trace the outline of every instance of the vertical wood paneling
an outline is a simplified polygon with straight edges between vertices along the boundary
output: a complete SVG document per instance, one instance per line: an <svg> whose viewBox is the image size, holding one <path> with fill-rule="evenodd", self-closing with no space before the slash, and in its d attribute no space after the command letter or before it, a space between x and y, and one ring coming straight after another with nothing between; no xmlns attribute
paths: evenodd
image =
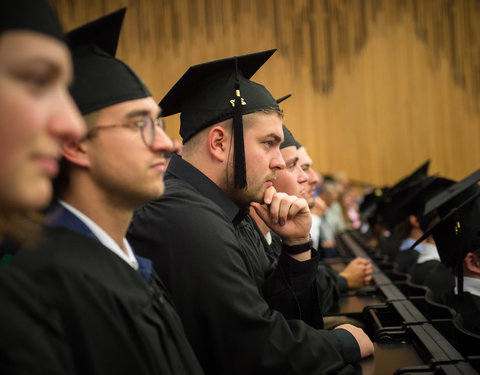
<svg viewBox="0 0 480 375"><path fill-rule="evenodd" d="M277 47L278 51L254 78L258 82L265 84L276 97L292 92L292 98L282 104L286 114L285 121L297 137L309 150L318 169L324 172L346 171L353 179L378 184L393 183L428 158L432 158L432 171L458 180L480 166L480 3L475 0L142 0L52 0L67 30L124 6L128 9L117 56L129 63L147 83L156 99L160 99L191 64ZM167 120L170 136L178 138L178 116Z"/></svg>

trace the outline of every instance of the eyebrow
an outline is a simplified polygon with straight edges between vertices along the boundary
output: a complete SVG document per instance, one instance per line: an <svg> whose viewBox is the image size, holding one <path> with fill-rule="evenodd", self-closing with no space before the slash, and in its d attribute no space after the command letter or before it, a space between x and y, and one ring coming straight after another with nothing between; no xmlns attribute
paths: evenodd
<svg viewBox="0 0 480 375"><path fill-rule="evenodd" d="M130 119L133 118L141 116L150 116L151 114L152 113L148 110L133 110L126 115L126 118ZM158 116L154 116L155 120Z"/></svg>
<svg viewBox="0 0 480 375"><path fill-rule="evenodd" d="M278 142L282 142L283 140L281 139L283 138L278 135L274 133L270 133L264 137L267 138L272 138L276 141Z"/></svg>
<svg viewBox="0 0 480 375"><path fill-rule="evenodd" d="M39 67L47 69L48 74L55 76L61 77L62 73L65 79L66 79L67 85L71 85L73 81L73 73L71 70L67 72L63 70L60 64L56 61L47 57L41 56L34 56L23 59L16 63L15 69L22 70L26 70L34 68Z"/></svg>

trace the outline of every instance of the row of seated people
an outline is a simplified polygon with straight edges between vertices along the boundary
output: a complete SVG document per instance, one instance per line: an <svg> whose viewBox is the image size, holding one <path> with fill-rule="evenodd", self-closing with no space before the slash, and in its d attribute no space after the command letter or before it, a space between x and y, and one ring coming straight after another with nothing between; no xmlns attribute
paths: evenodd
<svg viewBox="0 0 480 375"><path fill-rule="evenodd" d="M379 189L366 198L362 207L362 215L368 221L370 230L362 235L353 233L357 240L374 260L378 266L430 321L434 322L447 339L473 361L478 369L478 357L480 353L479 307L480 295L478 285L480 275L478 266L480 246L478 224L480 220L478 182L480 178L480 171L475 172L458 183L438 177L427 176L428 162L392 187Z"/></svg>
<svg viewBox="0 0 480 375"><path fill-rule="evenodd" d="M418 341L420 337L413 338L409 337L406 328L423 324L428 324L435 328L438 332L436 340L442 343L441 347L454 353L451 359L460 354L476 371L480 371L480 335L470 330L471 325L467 323L470 319L478 319L476 311L454 310L459 306L454 298L452 303L439 302L433 292L426 286L413 283L410 276L395 269L394 264L385 261L384 257L378 257L373 248L369 246L367 239L358 232L351 232L340 235L337 241L341 249L342 253L365 256L371 255L374 260L374 270L373 287L358 291L353 295L341 297L340 313L346 313L362 321L368 333L375 342L391 343L401 341ZM402 367L406 365L419 364L433 360L435 350L424 350L428 353L418 363L410 356L411 364L407 360ZM347 305L344 300L354 299ZM471 373L469 369L459 373ZM416 371L424 372L425 368L420 371L421 365Z"/></svg>
<svg viewBox="0 0 480 375"><path fill-rule="evenodd" d="M362 359L372 359L374 344L361 328L337 319L327 328L323 316L333 310L346 291L371 284L374 275L372 262L360 256L336 272L315 248L310 237L316 178L307 152L282 123L282 110L267 89L249 79L275 51L267 51L197 65L190 68L157 105L142 80L115 55L125 10L118 11L63 35L51 10L40 0L22 0L1 3L0 63L5 65L0 83L2 148L16 157L2 155L1 220L2 259L1 278L0 342L1 374L40 373L232 374L269 373L304 374L354 373ZM182 158L173 156L165 176L164 154L173 149L159 112L165 117L181 112ZM48 204L52 195L51 179L61 168L54 182L55 195L42 228L37 212ZM66 90L72 74L72 55L74 83L70 90L75 106ZM60 147L63 162L58 163ZM28 148L29 158L22 157ZM356 222L353 210L349 215Z"/></svg>
<svg viewBox="0 0 480 375"><path fill-rule="evenodd" d="M42 0L19 0L0 4L0 139L1 145L0 224L2 263L0 270L0 373L5 374L342 374L355 373L359 360L372 356L375 347L363 330L348 323L324 330L323 311L328 310L342 283L351 287L350 269L358 271L362 284L370 281L370 261L359 259L341 275L320 264L320 255L310 241L311 216L303 187L293 194L282 191L281 180L306 187L306 171L299 166L299 148L282 125L282 110L267 89L249 79L272 56L272 50L192 66L158 104L140 78L125 63L115 57L125 10L120 10L63 34L53 11ZM181 112L182 157L173 156L166 171L165 154L173 148L161 118ZM271 246L250 215L249 208L275 233ZM38 213L49 205L45 218Z"/></svg>

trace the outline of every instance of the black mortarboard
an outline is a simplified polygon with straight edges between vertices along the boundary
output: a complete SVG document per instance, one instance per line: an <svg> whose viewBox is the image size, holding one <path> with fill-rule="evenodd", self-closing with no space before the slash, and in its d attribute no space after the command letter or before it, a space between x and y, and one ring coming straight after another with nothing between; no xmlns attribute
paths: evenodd
<svg viewBox="0 0 480 375"><path fill-rule="evenodd" d="M275 50L269 50L261 52L204 63L190 67L177 83L172 87L159 104L162 109L162 116L166 117L180 112L180 133L184 143L200 131L212 125L233 117L235 187L240 188L246 187L246 175L244 151L242 115L256 112L267 109L279 109L278 104L265 87L250 80L257 70L268 60Z"/></svg>
<svg viewBox="0 0 480 375"><path fill-rule="evenodd" d="M276 99L276 102L279 104L285 100L291 97L292 95L290 94L288 94L280 98Z"/></svg>
<svg viewBox="0 0 480 375"><path fill-rule="evenodd" d="M432 212L425 214L425 209L426 203L446 190L456 182L447 178L439 177L431 177L421 190L415 197L412 203L412 207L414 208L414 214L417 218L420 226L423 231L425 231L429 228L436 217L436 213Z"/></svg>
<svg viewBox="0 0 480 375"><path fill-rule="evenodd" d="M477 183L480 179L480 169L463 180L451 186L427 202L424 213L427 214L438 213L440 217L440 221L429 229L412 247L413 248L419 243L432 234L442 261L448 267L453 267L457 265L457 274L459 285L459 291L462 292L463 268L461 265L466 254L471 251L474 251L480 247L480 188Z"/></svg>
<svg viewBox="0 0 480 375"><path fill-rule="evenodd" d="M64 40L60 24L56 16L50 6L43 0L2 0L0 3L0 33L9 30L30 30L46 34L62 41Z"/></svg>
<svg viewBox="0 0 480 375"><path fill-rule="evenodd" d="M280 149L287 148L285 147L295 146L296 148L296 143L297 143L293 135L285 125L282 125L284 139L280 146Z"/></svg>
<svg viewBox="0 0 480 375"><path fill-rule="evenodd" d="M288 133L288 137L292 137L294 144L298 150L302 146L293 136L291 132L283 125L284 141L281 145L280 148L291 146L293 144L289 144L290 141L291 143L291 139L287 139L286 130ZM288 94L284 96L275 100L279 104L293 95L289 94Z"/></svg>
<svg viewBox="0 0 480 375"><path fill-rule="evenodd" d="M74 66L74 84L71 89L71 93L81 112L84 115L121 102L152 96L149 91L133 70L124 63L114 57L116 52L120 32L126 9L124 8L70 31L66 35L68 43L72 50Z"/></svg>
<svg viewBox="0 0 480 375"><path fill-rule="evenodd" d="M394 191L393 192L389 191L389 200L388 209L385 210L383 218L385 222L393 226L401 222L409 216L415 214L416 212L415 208L417 203L415 199L420 192L432 181L433 177L419 175L414 179L409 182L404 184L399 188L398 186L394 189L389 189Z"/></svg>
<svg viewBox="0 0 480 375"><path fill-rule="evenodd" d="M403 178L395 184L392 187L389 191L390 195L394 194L398 191L401 190L412 183L426 176L427 176L430 162L430 160L428 160L410 174Z"/></svg>
<svg viewBox="0 0 480 375"><path fill-rule="evenodd" d="M480 180L480 168L459 182L451 186L433 199L432 199L426 203L424 214L428 214L434 211L436 211L441 218L446 215L452 207L458 206L470 197L478 192L479 188L478 183Z"/></svg>
<svg viewBox="0 0 480 375"><path fill-rule="evenodd" d="M387 186L382 188L376 188L370 193L364 196L363 200L359 206L360 216L362 219L368 221L372 225L376 223L377 217L377 209L379 204L383 198L384 193L388 190Z"/></svg>
<svg viewBox="0 0 480 375"><path fill-rule="evenodd" d="M395 224L397 219L394 210L396 209L393 204L393 197L398 196L399 193L405 192L405 189L414 187L419 181L424 180L427 175L430 161L428 160L410 174L403 178L390 188L383 192L382 198L377 207L377 212L381 221L391 225Z"/></svg>

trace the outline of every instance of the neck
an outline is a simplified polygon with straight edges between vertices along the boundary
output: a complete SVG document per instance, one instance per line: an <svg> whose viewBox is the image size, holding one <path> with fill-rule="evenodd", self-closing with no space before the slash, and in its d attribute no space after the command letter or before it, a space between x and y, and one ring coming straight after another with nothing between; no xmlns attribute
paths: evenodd
<svg viewBox="0 0 480 375"><path fill-rule="evenodd" d="M133 215L133 208L129 208L118 204L114 204L110 199L104 197L97 191L88 189L84 184L81 191L72 189L66 193L62 199L88 217L106 232L119 246L126 254L123 241L125 237Z"/></svg>

